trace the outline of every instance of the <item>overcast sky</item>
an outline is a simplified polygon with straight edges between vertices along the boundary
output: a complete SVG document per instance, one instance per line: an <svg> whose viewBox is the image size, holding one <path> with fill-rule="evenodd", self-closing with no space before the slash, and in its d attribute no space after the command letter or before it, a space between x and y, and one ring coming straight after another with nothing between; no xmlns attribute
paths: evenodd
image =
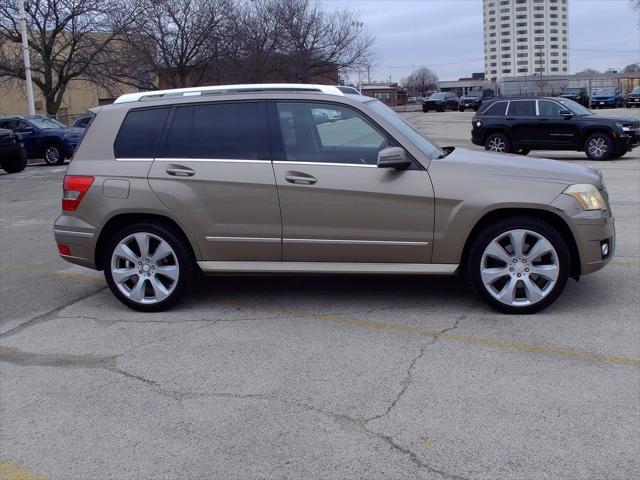
<svg viewBox="0 0 640 480"><path fill-rule="evenodd" d="M482 0L321 0L330 9L347 8L359 12L366 29L376 38L375 45L377 64L372 75L372 80L387 81L391 75L392 81L398 81L412 71L412 66L424 65L434 70L442 80L453 80L484 70ZM602 71L611 68L621 68L628 64L640 61L639 15L630 8L628 0L569 0L569 64L571 73L590 67Z"/></svg>

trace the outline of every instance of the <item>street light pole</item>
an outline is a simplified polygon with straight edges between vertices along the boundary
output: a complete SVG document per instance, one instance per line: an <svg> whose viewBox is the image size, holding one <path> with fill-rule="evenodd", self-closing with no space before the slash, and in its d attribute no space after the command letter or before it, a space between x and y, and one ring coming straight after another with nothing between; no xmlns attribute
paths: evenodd
<svg viewBox="0 0 640 480"><path fill-rule="evenodd" d="M18 0L19 8L19 18L22 41L22 48L25 71L25 78L27 87L27 91L29 112L30 115L34 115L35 111L31 71L28 42L28 36L26 22L26 15L24 5L24 0Z"/></svg>

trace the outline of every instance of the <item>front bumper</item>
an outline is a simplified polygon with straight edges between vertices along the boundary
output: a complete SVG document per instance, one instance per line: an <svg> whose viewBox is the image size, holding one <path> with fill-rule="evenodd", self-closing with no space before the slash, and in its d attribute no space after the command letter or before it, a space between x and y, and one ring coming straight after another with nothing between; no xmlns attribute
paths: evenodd
<svg viewBox="0 0 640 480"><path fill-rule="evenodd" d="M636 105L640 106L640 97L632 97L625 99L626 106L627 105Z"/></svg>
<svg viewBox="0 0 640 480"><path fill-rule="evenodd" d="M602 269L613 257L615 253L615 221L610 209L606 211L597 210L591 211L585 211L575 199L569 195L561 194L551 203L551 210L559 214L566 222L572 231L579 256L580 264L580 274L588 274ZM603 244L607 244L607 253L603 254Z"/></svg>
<svg viewBox="0 0 640 480"><path fill-rule="evenodd" d="M626 150L631 150L640 146L640 128L638 128L622 134L617 133L614 141L614 145L615 149L619 151Z"/></svg>
<svg viewBox="0 0 640 480"><path fill-rule="evenodd" d="M591 101L591 107L598 106L615 106L616 104L616 99L614 98L605 98L601 99L595 98Z"/></svg>

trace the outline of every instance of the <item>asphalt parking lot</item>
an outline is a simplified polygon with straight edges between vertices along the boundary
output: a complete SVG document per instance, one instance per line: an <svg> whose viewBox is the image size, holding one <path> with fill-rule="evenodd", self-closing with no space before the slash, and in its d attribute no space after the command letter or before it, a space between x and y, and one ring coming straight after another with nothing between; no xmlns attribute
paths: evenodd
<svg viewBox="0 0 640 480"><path fill-rule="evenodd" d="M534 316L498 315L476 298L463 278L391 277L220 277L203 279L179 307L165 314L140 314L127 309L110 294L100 273L73 266L57 258L51 226L59 211L64 167L31 166L21 173L0 177L0 478L103 479L481 479L632 479L640 474L640 151L632 152L619 160L599 163L608 186L617 227L617 254L606 269L570 283L555 305ZM471 112L409 112L402 114L442 145L469 146ZM591 165L582 152L535 152L531 154ZM640 116L640 109L598 110L598 114Z"/></svg>

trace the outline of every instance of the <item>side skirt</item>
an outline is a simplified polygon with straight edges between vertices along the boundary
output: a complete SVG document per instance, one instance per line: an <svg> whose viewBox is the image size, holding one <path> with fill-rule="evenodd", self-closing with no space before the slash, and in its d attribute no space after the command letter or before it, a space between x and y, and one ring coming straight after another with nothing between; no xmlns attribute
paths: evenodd
<svg viewBox="0 0 640 480"><path fill-rule="evenodd" d="M198 261L198 266L206 273L218 273L222 272L231 273L235 272L242 273L287 273L324 274L421 274L446 275L453 275L457 270L460 264L434 264L412 263L360 263L338 262L286 262L264 261Z"/></svg>

